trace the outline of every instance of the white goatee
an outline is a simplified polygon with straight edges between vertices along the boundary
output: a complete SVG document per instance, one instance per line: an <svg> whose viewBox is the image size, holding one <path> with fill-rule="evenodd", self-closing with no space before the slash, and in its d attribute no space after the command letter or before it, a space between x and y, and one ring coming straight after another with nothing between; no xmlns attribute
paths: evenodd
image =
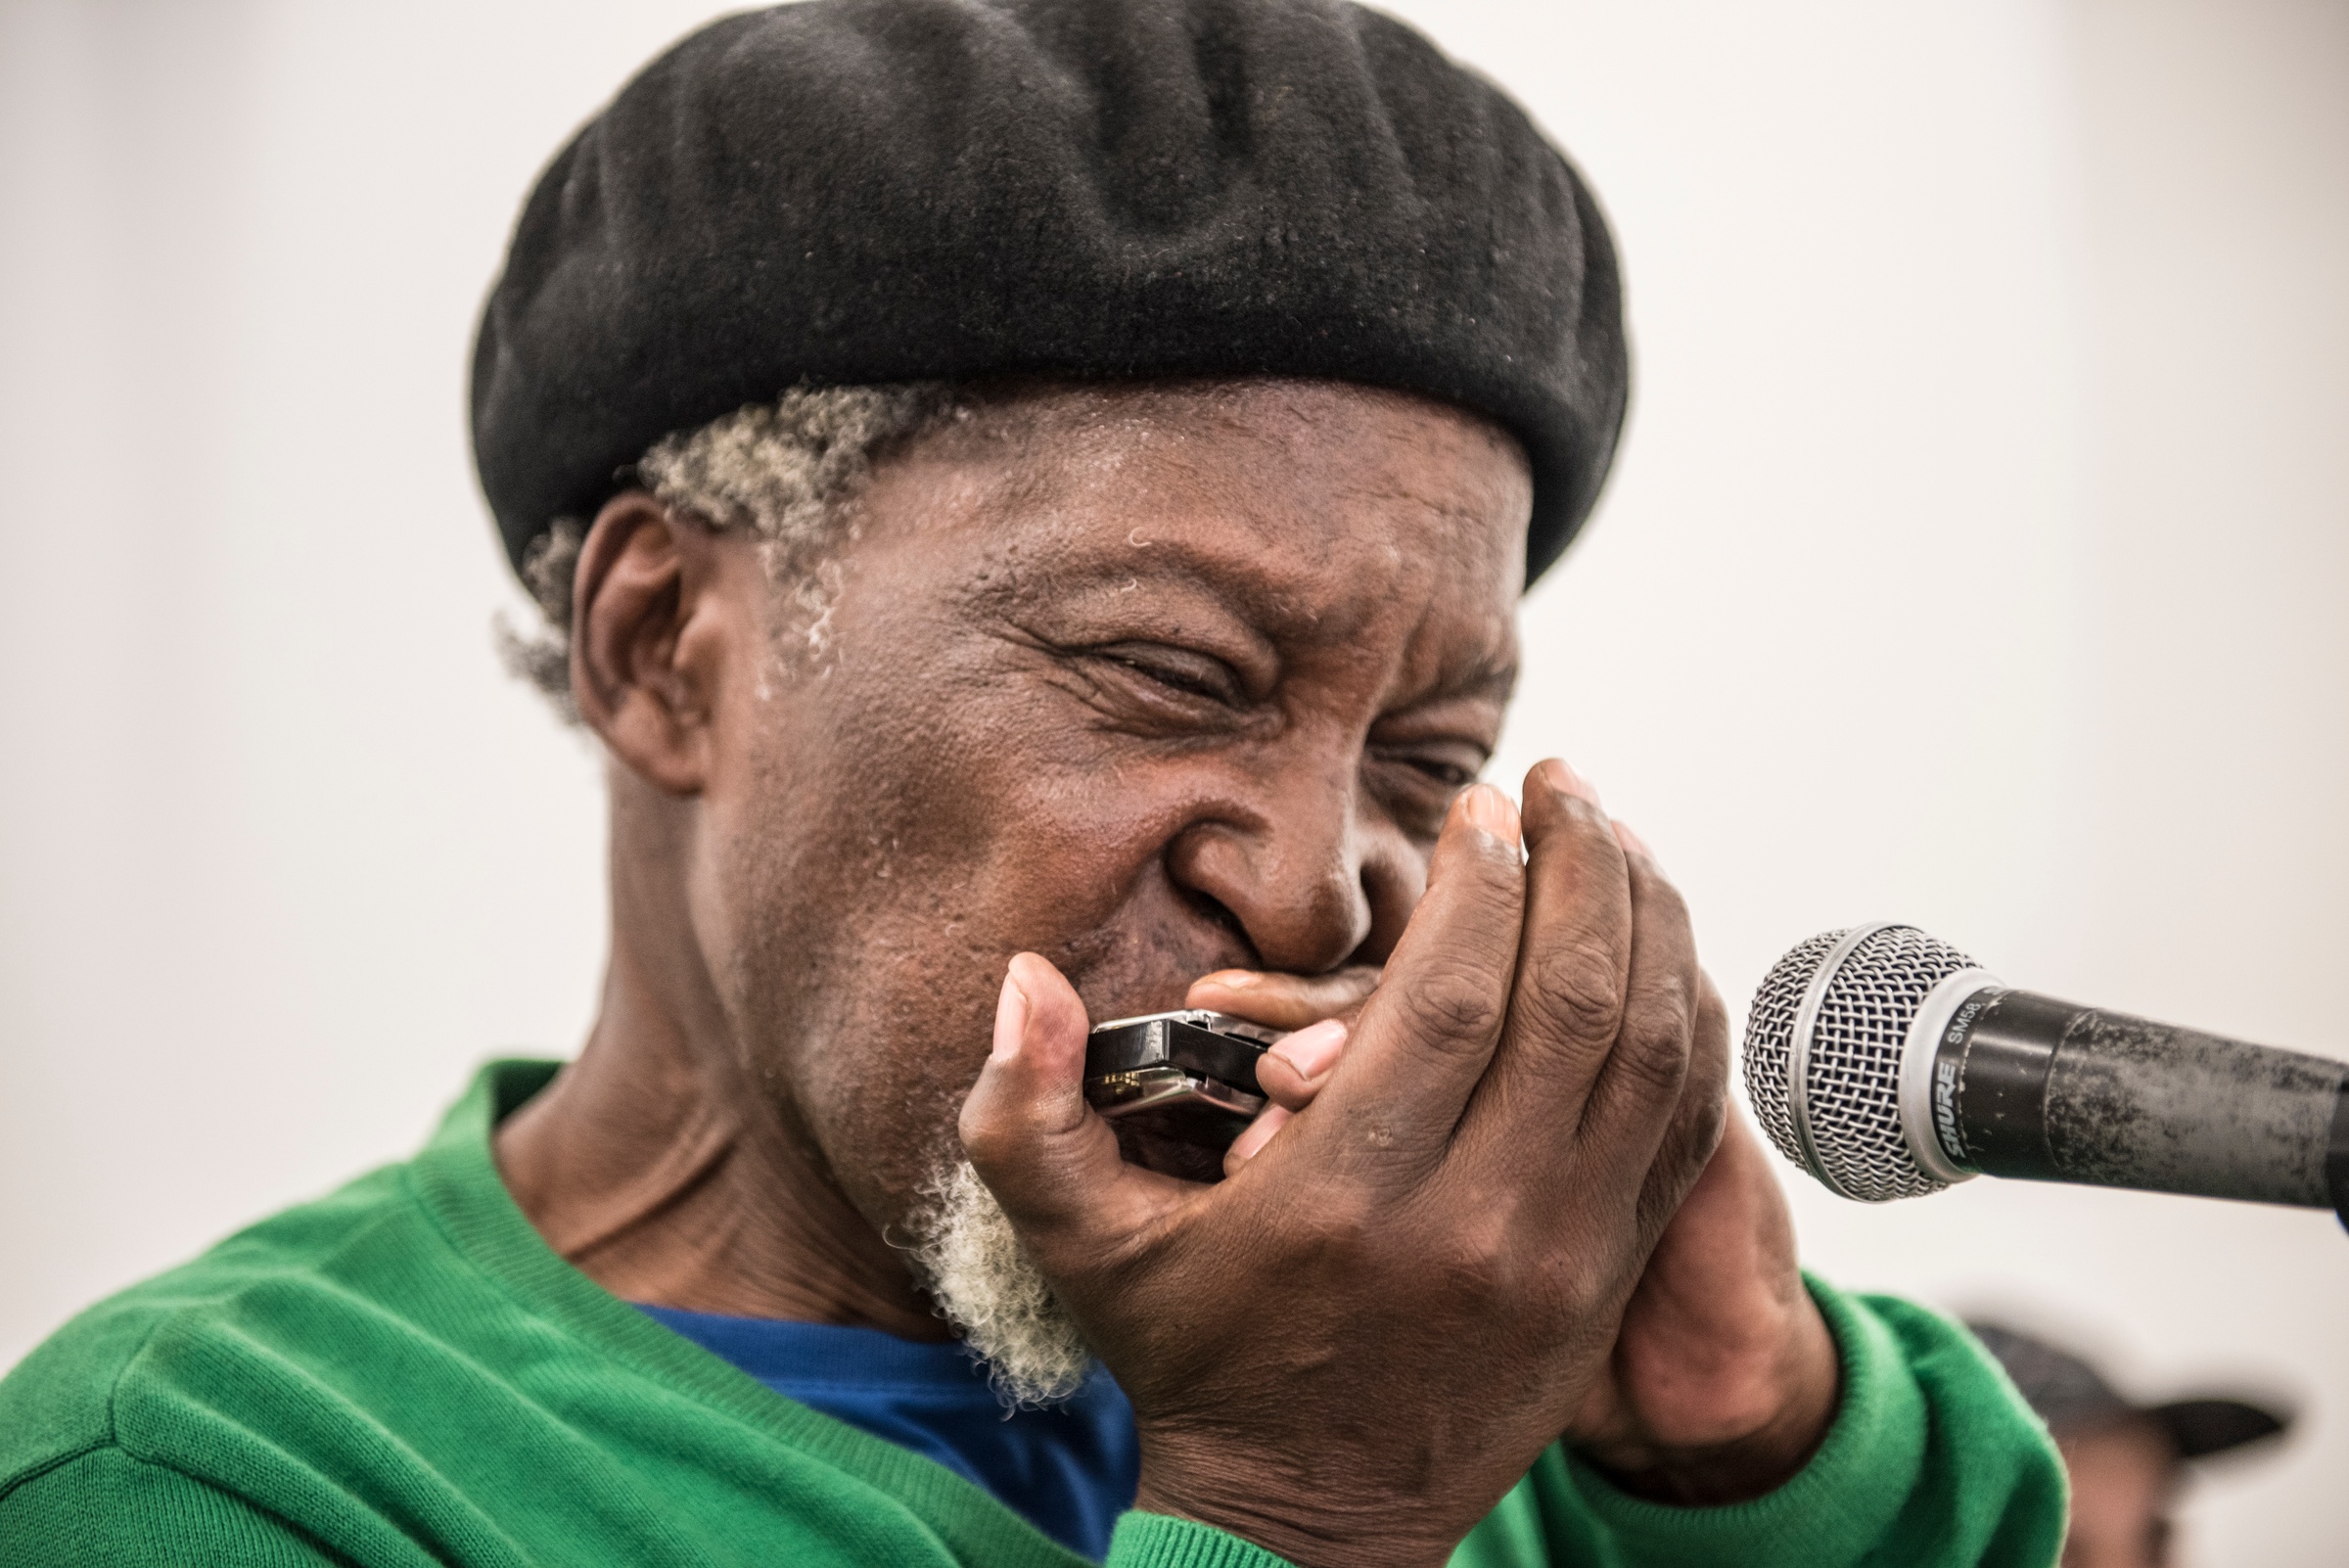
<svg viewBox="0 0 2349 1568"><path fill-rule="evenodd" d="M938 1305L973 1352L987 1362L996 1391L1014 1406L1038 1406L1065 1400L1078 1390L1094 1362L1067 1311L1021 1245L1003 1209L967 1160L945 1161L926 1185L910 1224L917 1241L911 1256Z"/></svg>

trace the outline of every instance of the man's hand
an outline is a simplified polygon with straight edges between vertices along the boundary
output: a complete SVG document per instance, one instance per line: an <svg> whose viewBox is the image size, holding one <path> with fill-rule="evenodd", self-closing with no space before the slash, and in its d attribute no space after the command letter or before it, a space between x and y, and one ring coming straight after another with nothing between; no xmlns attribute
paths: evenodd
<svg viewBox="0 0 2349 1568"><path fill-rule="evenodd" d="M1270 1102L1228 1148L1223 1162L1226 1177L1255 1156L1295 1113L1304 1110L1320 1091L1343 1055L1353 1023L1381 979L1378 968L1357 965L1316 976L1239 970L1217 971L1192 984L1183 1005L1225 1013L1268 1028L1289 1031L1259 1062L1258 1083Z"/></svg>
<svg viewBox="0 0 2349 1568"><path fill-rule="evenodd" d="M1757 1496L1787 1480L1817 1447L1837 1406L1839 1368L1833 1342L1801 1281L1786 1200L1749 1125L1732 1112L1712 1161L1664 1231L1627 1309L1607 1374L1563 1436L1628 1489L1662 1501L1714 1504ZM1349 1027L1380 981L1378 970L1357 966L1318 976L1221 970L1195 983L1184 1002L1296 1033L1278 1043L1259 1071L1270 1104L1231 1147L1225 1169L1232 1175L1316 1095L1343 1054ZM1726 1041L1720 1053L1699 1049L1695 1059L1726 1061L1727 1014L1708 981L1697 1026ZM1654 863L1637 835L1617 822L1616 833L1628 855Z"/></svg>
<svg viewBox="0 0 2349 1568"><path fill-rule="evenodd" d="M1612 1378L1618 1329L1657 1238L1711 1155L1720 1125L1726 1032L1701 1027L1704 993L1683 906L1641 855L1627 855L1589 791L1560 763L1530 774L1523 825L1500 793L1480 785L1456 802L1432 858L1427 892L1327 1083L1231 1179L1206 1188L1121 1162L1112 1130L1082 1099L1084 1010L1058 972L1031 954L1014 960L997 1019L995 1048L962 1113L965 1145L1041 1268L1134 1403L1143 1455L1139 1506L1216 1523L1303 1564L1437 1563Z"/></svg>
<svg viewBox="0 0 2349 1568"><path fill-rule="evenodd" d="M1629 1490L1666 1502L1722 1503L1757 1497L1790 1478L1817 1449L1837 1408L1840 1369L1833 1340L1800 1277L1787 1205L1753 1130L1733 1115L1710 1163L1668 1225L1626 1311L1609 1369L1565 1433L1566 1440Z"/></svg>

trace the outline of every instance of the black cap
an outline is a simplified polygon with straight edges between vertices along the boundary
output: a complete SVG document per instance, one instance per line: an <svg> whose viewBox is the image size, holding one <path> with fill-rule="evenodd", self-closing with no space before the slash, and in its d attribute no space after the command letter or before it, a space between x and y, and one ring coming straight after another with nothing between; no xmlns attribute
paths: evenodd
<svg viewBox="0 0 2349 1568"><path fill-rule="evenodd" d="M2134 1419L2148 1420L2168 1436L2181 1459L2196 1459L2282 1434L2293 1417L2239 1399L2204 1396L2143 1407L2126 1399L2084 1360L2037 1338L1995 1323L1969 1322L1967 1326L2000 1362L2029 1405L2059 1439L2113 1426Z"/></svg>
<svg viewBox="0 0 2349 1568"><path fill-rule="evenodd" d="M1628 370L1615 253L1605 223L1578 175L1507 96L1395 20L1339 0L811 0L713 23L652 63L555 158L529 198L480 327L472 379L478 473L513 561L559 516L591 517L653 441L797 387L1014 375L1138 378L1265 374L1356 381L1418 392L1486 413L1521 438L1534 468L1528 580L1561 554L1591 507L1608 468L1625 407Z"/></svg>

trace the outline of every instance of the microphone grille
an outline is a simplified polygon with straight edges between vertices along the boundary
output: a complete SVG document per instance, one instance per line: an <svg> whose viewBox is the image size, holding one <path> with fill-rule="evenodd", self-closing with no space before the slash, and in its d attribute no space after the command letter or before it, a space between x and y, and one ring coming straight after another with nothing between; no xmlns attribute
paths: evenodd
<svg viewBox="0 0 2349 1568"><path fill-rule="evenodd" d="M1947 1185L1920 1168L1908 1146L1900 1111L1901 1063L1909 1028L1936 984L1976 964L1968 956L1911 926L1889 924L1823 933L1792 948L1767 974L1750 1007L1743 1056L1748 1094L1762 1128L1781 1152L1843 1196L1874 1202L1927 1194Z"/></svg>

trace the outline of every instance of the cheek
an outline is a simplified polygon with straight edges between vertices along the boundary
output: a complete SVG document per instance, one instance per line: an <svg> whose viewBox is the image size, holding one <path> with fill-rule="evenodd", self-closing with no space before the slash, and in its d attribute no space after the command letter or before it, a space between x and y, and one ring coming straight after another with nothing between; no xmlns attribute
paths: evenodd
<svg viewBox="0 0 2349 1568"><path fill-rule="evenodd" d="M1082 934L1110 923L1154 882L1166 844L1181 826L1180 782L1141 757L1135 740L1104 732L1076 702L990 635L908 613L898 617L844 617L839 661L808 693L811 701L775 731L761 795L807 846L794 870L798 885L775 896L836 912L836 939L858 947L886 946L894 962L926 970L975 959L993 981L1014 952L1031 948L1057 957Z"/></svg>
<svg viewBox="0 0 2349 1568"><path fill-rule="evenodd" d="M1160 869L1166 845L1188 811L1167 764L1139 765L1116 754L1122 745L1049 711L1049 698L1007 682L857 678L845 668L813 698L796 693L761 737L750 787L729 817L717 855L733 911L731 1004L749 1058L781 1083L850 1196L877 1222L898 1217L938 1152L951 1147L953 1118L986 1054L1002 972L1015 951L1039 950L1070 974L1098 1017L1177 1004L1190 980L1221 960L1183 931L1188 920Z"/></svg>

